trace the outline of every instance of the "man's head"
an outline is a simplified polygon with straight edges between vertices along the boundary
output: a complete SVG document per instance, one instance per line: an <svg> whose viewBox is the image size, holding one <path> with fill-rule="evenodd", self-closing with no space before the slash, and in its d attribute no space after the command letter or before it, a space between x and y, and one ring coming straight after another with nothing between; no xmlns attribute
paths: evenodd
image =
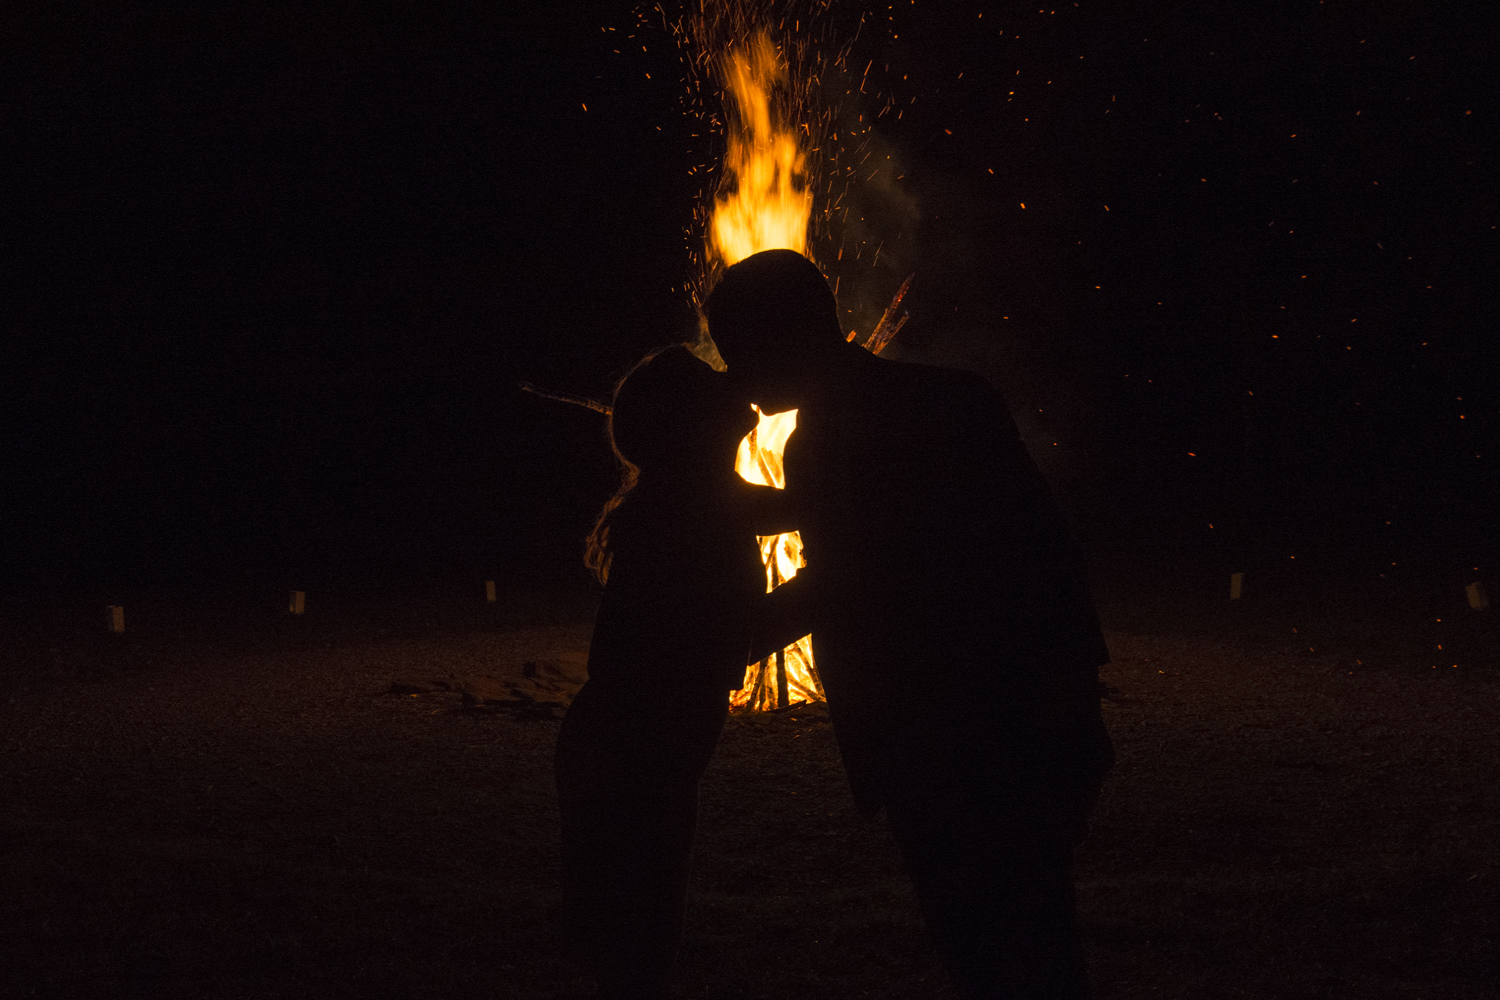
<svg viewBox="0 0 1500 1000"><path fill-rule="evenodd" d="M779 401L797 405L795 398L805 380L844 339L838 321L835 300L822 273L810 260L795 251L780 249L757 253L729 267L709 297L705 309L711 334L731 373L769 413Z"/></svg>

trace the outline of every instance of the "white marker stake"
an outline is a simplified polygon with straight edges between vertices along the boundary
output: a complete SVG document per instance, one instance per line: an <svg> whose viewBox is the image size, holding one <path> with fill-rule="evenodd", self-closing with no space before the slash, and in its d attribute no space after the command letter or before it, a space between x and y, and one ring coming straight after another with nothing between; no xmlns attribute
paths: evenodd
<svg viewBox="0 0 1500 1000"><path fill-rule="evenodd" d="M1236 572L1231 575L1230 586L1230 600L1237 600L1241 598L1242 592L1242 587L1244 574L1240 572Z"/></svg>
<svg viewBox="0 0 1500 1000"><path fill-rule="evenodd" d="M125 631L124 619L124 610L123 606L110 605L106 607L109 614L109 626L111 632L122 633Z"/></svg>
<svg viewBox="0 0 1500 1000"><path fill-rule="evenodd" d="M1465 589L1470 607L1476 610L1482 610L1488 608L1490 602L1482 582L1476 581L1468 585Z"/></svg>
<svg viewBox="0 0 1500 1000"><path fill-rule="evenodd" d="M305 609L305 592L296 590L290 592L290 599L289 610L291 614L300 615L304 613Z"/></svg>
<svg viewBox="0 0 1500 1000"><path fill-rule="evenodd" d="M488 579L485 583L486 600L493 603L497 601L496 586L495 581Z"/></svg>

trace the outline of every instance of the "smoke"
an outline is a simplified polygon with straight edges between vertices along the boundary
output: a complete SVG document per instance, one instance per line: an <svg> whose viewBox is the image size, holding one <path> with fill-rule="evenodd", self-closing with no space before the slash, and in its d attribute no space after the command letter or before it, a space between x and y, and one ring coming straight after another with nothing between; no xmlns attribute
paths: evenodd
<svg viewBox="0 0 1500 1000"><path fill-rule="evenodd" d="M921 215L916 199L901 185L907 166L901 151L868 125L868 109L861 107L856 91L839 103L831 136L854 138L836 149L817 197L811 244L813 256L835 287L843 330L862 339L872 331L902 281L915 270L915 234Z"/></svg>

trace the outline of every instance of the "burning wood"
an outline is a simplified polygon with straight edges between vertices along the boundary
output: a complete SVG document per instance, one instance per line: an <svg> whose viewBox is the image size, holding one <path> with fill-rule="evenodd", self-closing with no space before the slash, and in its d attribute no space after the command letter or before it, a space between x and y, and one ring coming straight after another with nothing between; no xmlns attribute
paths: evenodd
<svg viewBox="0 0 1500 1000"><path fill-rule="evenodd" d="M731 696L731 708L741 711L766 711L798 702L826 700L814 665L811 636L804 636L791 645L748 668L742 688ZM785 487L782 454L787 440L795 428L797 411L792 410L777 414L760 413L759 425L739 444L735 470L749 482L781 489ZM804 565L800 532L758 537L767 571L767 594L794 577Z"/></svg>
<svg viewBox="0 0 1500 1000"><path fill-rule="evenodd" d="M909 318L909 313L903 312L898 319L893 319L895 312L908 290L915 275L911 274L905 279L897 291L872 332L863 345L870 352L878 355L901 330ZM851 331L846 340L853 341L856 335L855 331Z"/></svg>

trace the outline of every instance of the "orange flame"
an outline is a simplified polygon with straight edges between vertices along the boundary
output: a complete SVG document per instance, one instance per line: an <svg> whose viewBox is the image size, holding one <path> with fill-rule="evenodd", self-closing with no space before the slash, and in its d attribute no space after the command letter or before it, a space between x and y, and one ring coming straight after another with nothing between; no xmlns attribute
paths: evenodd
<svg viewBox="0 0 1500 1000"><path fill-rule="evenodd" d="M770 658L748 668L742 688L731 695L731 707L739 710L763 711L796 703L826 700L814 665L811 636L805 636ZM739 444L735 469L748 482L780 488L786 487L781 454L788 438L796 427L796 409L774 414L765 414L757 409L760 416L759 425ZM795 532L758 537L767 571L767 593L794 576L804 564L800 534Z"/></svg>
<svg viewBox="0 0 1500 1000"><path fill-rule="evenodd" d="M786 83L787 68L767 33L757 33L746 47L730 51L722 63L722 73L730 101L724 187L715 199L709 229L712 251L727 267L755 253L771 249L791 249L806 255L813 196L807 184L806 161L796 130L772 104L777 87Z"/></svg>
<svg viewBox="0 0 1500 1000"><path fill-rule="evenodd" d="M774 100L777 87L786 84L786 67L768 34L757 33L746 46L729 51L721 66L730 115L723 187L714 202L708 228L709 253L726 267L762 250L787 248L806 255L813 199L806 178L806 157L794 126L783 117ZM801 702L825 700L814 666L810 635L777 654L748 668L742 689L732 695L731 706L743 710L765 710ZM735 469L750 483L785 488L781 451L796 425L796 409L777 414L760 413L759 426L739 444ZM767 571L767 593L794 576L804 563L799 532L758 538Z"/></svg>

